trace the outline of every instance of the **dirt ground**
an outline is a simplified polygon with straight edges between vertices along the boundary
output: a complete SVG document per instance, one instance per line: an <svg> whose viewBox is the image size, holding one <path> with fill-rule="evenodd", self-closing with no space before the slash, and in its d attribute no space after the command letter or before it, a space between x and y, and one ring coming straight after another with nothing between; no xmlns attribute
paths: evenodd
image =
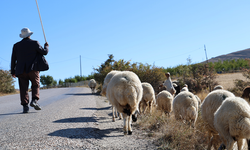
<svg viewBox="0 0 250 150"><path fill-rule="evenodd" d="M223 86L224 89L226 89L234 87L234 82L237 78L238 79L245 81L249 81L249 79L248 79L241 74L243 73L228 73L226 74L218 74L217 78L216 79L216 80L219 84Z"/></svg>

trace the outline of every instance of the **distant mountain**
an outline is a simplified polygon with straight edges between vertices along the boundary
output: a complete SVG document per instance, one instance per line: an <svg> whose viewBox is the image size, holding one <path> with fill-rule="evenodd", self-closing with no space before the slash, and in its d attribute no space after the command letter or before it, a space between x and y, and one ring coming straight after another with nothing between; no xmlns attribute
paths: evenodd
<svg viewBox="0 0 250 150"><path fill-rule="evenodd" d="M219 60L223 61L225 60L229 60L236 59L234 60L241 59L250 58L250 48L247 49L238 51L224 55L222 55L215 57L213 57L207 61L212 62L217 62ZM204 62L206 62L205 60Z"/></svg>

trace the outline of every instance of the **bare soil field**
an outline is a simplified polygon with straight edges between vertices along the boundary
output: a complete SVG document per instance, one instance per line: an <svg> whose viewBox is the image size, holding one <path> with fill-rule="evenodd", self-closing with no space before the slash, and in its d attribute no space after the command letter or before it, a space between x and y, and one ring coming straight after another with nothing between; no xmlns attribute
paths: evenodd
<svg viewBox="0 0 250 150"><path fill-rule="evenodd" d="M241 74L243 73L229 73L225 74L218 74L216 80L219 84L223 86L224 90L225 89L233 88L234 86L234 82L237 78L238 79L245 81L249 81L249 79L248 79Z"/></svg>

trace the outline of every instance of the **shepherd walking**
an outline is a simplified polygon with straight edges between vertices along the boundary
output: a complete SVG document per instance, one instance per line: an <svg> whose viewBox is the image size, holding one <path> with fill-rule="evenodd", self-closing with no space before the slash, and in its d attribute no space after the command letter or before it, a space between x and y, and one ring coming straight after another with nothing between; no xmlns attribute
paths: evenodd
<svg viewBox="0 0 250 150"><path fill-rule="evenodd" d="M47 42L44 44L44 48L38 43L40 42L30 39L30 37L33 33L27 28L23 28L21 31L20 37L24 39L14 44L12 53L11 62L11 73L14 78L18 77L19 86L20 92L21 105L23 106L23 113L28 113L29 111L29 105L28 107L29 102L30 102L28 93L29 81L31 81L32 96L32 100L30 104L30 106L35 108L37 110L41 110L41 108L37 101L39 100L40 77L40 74L39 76L40 70L36 69L36 67L32 67L35 65L37 57L39 54L43 55L47 55L49 50L48 48L49 46ZM43 68L39 68L42 69L43 71Z"/></svg>

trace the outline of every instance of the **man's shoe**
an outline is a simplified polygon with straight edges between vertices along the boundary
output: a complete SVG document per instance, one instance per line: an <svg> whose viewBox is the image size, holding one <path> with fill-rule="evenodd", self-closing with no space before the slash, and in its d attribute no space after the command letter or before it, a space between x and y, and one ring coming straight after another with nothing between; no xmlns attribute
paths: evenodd
<svg viewBox="0 0 250 150"><path fill-rule="evenodd" d="M28 105L23 105L23 113L28 113L29 111L29 109Z"/></svg>
<svg viewBox="0 0 250 150"><path fill-rule="evenodd" d="M34 107L35 110L41 110L41 108L39 104L38 105L37 100L32 100L30 104L31 107Z"/></svg>

